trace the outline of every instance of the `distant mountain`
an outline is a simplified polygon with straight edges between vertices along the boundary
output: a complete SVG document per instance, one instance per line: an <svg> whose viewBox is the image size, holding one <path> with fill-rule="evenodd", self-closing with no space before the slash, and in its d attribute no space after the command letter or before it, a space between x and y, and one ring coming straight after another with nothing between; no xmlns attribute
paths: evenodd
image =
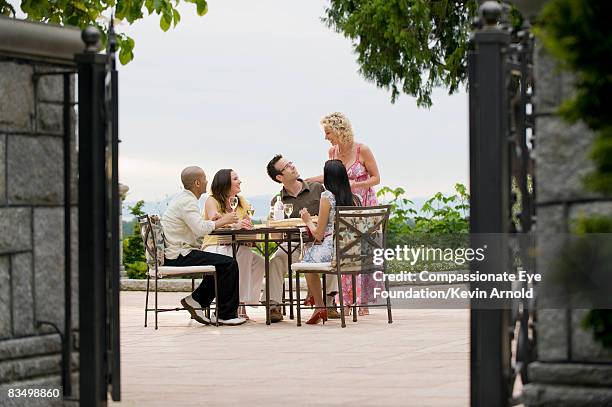
<svg viewBox="0 0 612 407"><path fill-rule="evenodd" d="M267 217L272 196L264 195L246 197L247 199L253 206L255 210L254 219L262 219ZM162 215L174 196L175 195L169 195L158 201L150 202L145 202L143 209L144 213ZM123 220L130 223L133 217L130 212L129 207L134 205L137 201L129 201L123 203L122 214ZM428 198L419 197L410 199L414 202L414 206L419 213L422 206ZM201 210L208 195L205 195L200 198L199 205ZM381 202L383 205L385 202Z"/></svg>

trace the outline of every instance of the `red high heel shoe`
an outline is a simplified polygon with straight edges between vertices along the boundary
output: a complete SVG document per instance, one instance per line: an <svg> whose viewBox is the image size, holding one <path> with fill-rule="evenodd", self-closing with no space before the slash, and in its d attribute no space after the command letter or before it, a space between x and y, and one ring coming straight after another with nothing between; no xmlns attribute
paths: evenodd
<svg viewBox="0 0 612 407"><path fill-rule="evenodd" d="M323 324L327 321L328 317L326 309L320 309L322 310L315 311L311 317L306 323L307 324L318 324L319 320L323 320Z"/></svg>
<svg viewBox="0 0 612 407"><path fill-rule="evenodd" d="M311 295L304 300L303 305L306 306L310 305L312 308L315 305L314 296Z"/></svg>

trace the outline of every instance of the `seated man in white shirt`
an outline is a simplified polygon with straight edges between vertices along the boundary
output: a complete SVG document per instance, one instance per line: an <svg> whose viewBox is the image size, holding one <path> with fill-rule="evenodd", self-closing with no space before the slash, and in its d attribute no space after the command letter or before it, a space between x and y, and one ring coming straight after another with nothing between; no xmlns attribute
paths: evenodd
<svg viewBox="0 0 612 407"><path fill-rule="evenodd" d="M232 257L201 251L201 247L204 236L209 234L216 228L239 221L235 213L228 213L215 220L204 220L198 207L198 200L206 190L207 180L204 172L200 167L192 166L184 169L181 174L181 181L185 189L175 197L169 205L161 220L165 236L165 257L164 264L168 266L190 266L211 265L216 267L218 283L217 311L220 323L226 325L239 325L247 321L243 318L236 317L239 303L239 274L237 262ZM211 320L207 318L202 310L195 308L207 308L215 297L214 276L204 276L202 282L192 294L181 300L183 306L197 322L204 324L210 324Z"/></svg>

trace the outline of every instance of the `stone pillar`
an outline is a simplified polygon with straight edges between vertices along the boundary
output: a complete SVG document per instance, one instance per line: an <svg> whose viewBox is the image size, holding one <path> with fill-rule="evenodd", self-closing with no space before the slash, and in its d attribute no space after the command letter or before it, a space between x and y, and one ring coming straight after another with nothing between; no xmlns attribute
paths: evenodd
<svg viewBox="0 0 612 407"><path fill-rule="evenodd" d="M569 232L571 223L580 216L598 214L612 217L612 202L586 189L582 178L595 168L589 158L594 135L583 123L569 124L557 115L559 105L573 94L573 76L559 69L557 62L538 44L534 57L536 92L536 146L537 226L538 234L545 235ZM537 312L536 330L537 336L537 361L528 366L531 383L524 387L523 401L526 406L612 406L612 353L604 349L592 339L592 334L581 327L581 322L587 310L542 309ZM553 252L555 243L541 240L537 242L542 253ZM544 272L542 261L538 261L538 271Z"/></svg>
<svg viewBox="0 0 612 407"><path fill-rule="evenodd" d="M71 227L71 276L72 331L78 330L78 248L76 221L77 210L74 110L69 110L71 118L67 123L67 136L64 131L64 75L52 73L74 69L72 55L83 47L79 30L0 17L0 106L0 373L0 405L65 406L60 397L31 399L10 398L7 390L32 388L61 389L62 343L59 333L71 335L65 331L65 228ZM71 202L64 202L64 136L71 140ZM65 222L64 205L69 205L73 213L72 221ZM73 397L78 397L78 378L73 377ZM72 91L69 103L75 102ZM70 89L75 89L73 76Z"/></svg>

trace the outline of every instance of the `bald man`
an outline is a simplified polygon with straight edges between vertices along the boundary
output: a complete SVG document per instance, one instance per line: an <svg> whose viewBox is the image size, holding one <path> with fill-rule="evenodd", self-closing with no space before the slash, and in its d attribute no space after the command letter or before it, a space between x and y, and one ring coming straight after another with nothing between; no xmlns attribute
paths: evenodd
<svg viewBox="0 0 612 407"><path fill-rule="evenodd" d="M201 251L203 238L217 228L237 222L238 218L235 213L228 213L213 221L204 220L198 208L198 201L202 194L206 191L207 181L205 173L200 167L192 166L184 169L180 175L184 190L174 198L165 212L161 221L165 236L165 259L164 264L168 266L192 266L211 265L216 267L218 279L217 311L219 315L219 323L226 325L240 325L247 320L237 317L237 310L239 303L239 286L238 267L237 263L232 257ZM204 324L212 323L200 308L209 307L215 295L214 288L214 276L204 276L203 280L194 292L180 301L183 306L197 322Z"/></svg>

